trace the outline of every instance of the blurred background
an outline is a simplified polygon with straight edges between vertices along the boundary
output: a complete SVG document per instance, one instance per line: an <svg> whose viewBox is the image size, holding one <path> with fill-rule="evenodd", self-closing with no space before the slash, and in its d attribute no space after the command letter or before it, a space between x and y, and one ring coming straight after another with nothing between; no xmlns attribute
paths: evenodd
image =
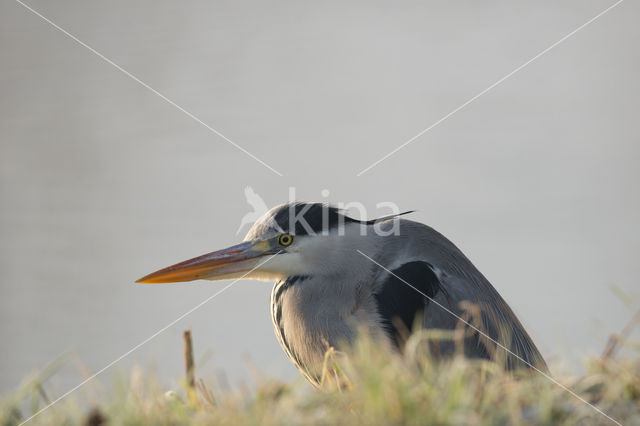
<svg viewBox="0 0 640 426"><path fill-rule="evenodd" d="M271 206L286 201L291 186L301 200L363 203L372 214L383 200L417 211L412 218L434 226L458 245L510 303L546 357L578 370L581 357L601 352L609 333L620 330L637 307L640 245L638 220L640 209L637 114L640 109L639 3L626 1L361 177L356 174L612 4L611 0L447 2L303 2L117 1L105 2L29 0L33 8L284 174L280 177L12 0L0 5L0 392L11 390L26 375L71 350L88 370L95 372L217 291L224 283L197 282L175 285L136 285L134 280L156 269L240 241L236 231L243 215L251 210L243 194L248 185ZM169 388L183 372L181 332L192 327L196 357L211 354L197 374L214 377L224 374L229 383L253 383L245 363L248 358L265 377L296 378L297 373L276 342L269 314L270 283L243 280L118 363L114 370L127 371L134 365L153 366ZM47 384L54 396L83 380L78 363L69 363Z"/></svg>

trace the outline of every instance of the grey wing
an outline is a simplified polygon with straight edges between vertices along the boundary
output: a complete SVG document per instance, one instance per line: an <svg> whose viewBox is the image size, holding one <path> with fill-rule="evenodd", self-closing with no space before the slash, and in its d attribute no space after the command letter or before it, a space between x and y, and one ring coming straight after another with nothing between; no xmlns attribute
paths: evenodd
<svg viewBox="0 0 640 426"><path fill-rule="evenodd" d="M433 229L415 222L399 219L405 234L414 236L411 245L407 246L405 240L398 240L397 250L403 250L407 255L420 256L417 261L406 263L396 268L392 272L414 287L413 293L407 290L407 284L389 274L383 277L383 282L376 290L379 294L380 314L386 326L396 336L398 331L389 325L394 317L401 317L405 325L407 316L412 319L409 315L417 311L422 300L423 328L452 330L461 325L466 327L465 354L472 357L493 358L511 368L527 365L547 371L544 360L534 343L510 307L491 284L453 243ZM466 325L460 323L460 316L483 332L479 333Z"/></svg>
<svg viewBox="0 0 640 426"><path fill-rule="evenodd" d="M440 281L443 277L441 273L436 273L431 265L423 261L413 261L404 264L393 270L385 278L375 295L379 313L384 328L398 347L402 348L407 332L411 332L418 326L429 329L437 329L454 330L459 323L462 312L457 302L461 299L454 284L450 289L448 283ZM472 357L489 358L489 354L476 333L470 333L464 343L464 351L467 356ZM436 349L439 354L444 355L454 352L455 346L451 340L438 342ZM454 294L449 294L452 289Z"/></svg>

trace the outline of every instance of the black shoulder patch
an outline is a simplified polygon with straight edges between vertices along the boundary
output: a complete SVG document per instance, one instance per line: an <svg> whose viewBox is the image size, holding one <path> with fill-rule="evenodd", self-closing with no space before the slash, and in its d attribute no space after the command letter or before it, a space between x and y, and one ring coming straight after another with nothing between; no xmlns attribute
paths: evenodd
<svg viewBox="0 0 640 426"><path fill-rule="evenodd" d="M394 275L390 274L381 287L378 293L374 295L378 305L378 311L382 318L383 325L398 346L402 346L401 342L405 340L407 332L411 332L416 321L421 324L425 309L429 303L429 299L420 294L416 289L432 299L441 290L440 282L428 263L420 261L415 261L407 263L392 271ZM403 280L412 285L415 289L406 284ZM397 321L401 321L401 326Z"/></svg>

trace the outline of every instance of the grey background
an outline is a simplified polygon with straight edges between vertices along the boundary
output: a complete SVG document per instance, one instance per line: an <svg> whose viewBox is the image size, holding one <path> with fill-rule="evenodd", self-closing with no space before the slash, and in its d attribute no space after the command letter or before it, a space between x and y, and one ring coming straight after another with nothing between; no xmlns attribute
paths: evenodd
<svg viewBox="0 0 640 426"><path fill-rule="evenodd" d="M403 209L418 209L413 218L434 226L461 247L513 307L547 358L564 360L566 370L576 369L581 356L600 353L609 332L620 330L632 313L610 288L617 286L638 299L640 239L637 221L639 211L637 118L640 105L639 3L627 1L360 178L354 175L610 5L613 1L463 2L310 2L30 1L30 5L284 174L279 177L11 0L0 2L0 342L0 392L14 388L25 375L72 349L88 370L94 372L219 289L224 284L201 282L177 285L134 285L133 280L157 268L237 242L240 219L249 209L242 191L249 184L270 206L287 200L289 186L295 186L300 200L361 201L374 216L376 202L393 201ZM192 326L198 357L211 350L211 358L198 372L208 377L224 371L230 383L252 382L246 371L246 356L268 377L298 377L273 336L268 307L271 284L244 280L119 363L113 371L127 372L132 365L154 366L168 388L182 372L181 331ZM46 386L57 395L83 379L77 363L71 362Z"/></svg>

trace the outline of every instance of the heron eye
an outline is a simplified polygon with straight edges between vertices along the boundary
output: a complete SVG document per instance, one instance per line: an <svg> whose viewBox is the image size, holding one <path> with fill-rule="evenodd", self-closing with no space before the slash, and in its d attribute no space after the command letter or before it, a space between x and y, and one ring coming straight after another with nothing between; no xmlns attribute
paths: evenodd
<svg viewBox="0 0 640 426"><path fill-rule="evenodd" d="M279 240L279 244L286 247L287 246L289 246L293 241L293 236L287 233L280 235Z"/></svg>

